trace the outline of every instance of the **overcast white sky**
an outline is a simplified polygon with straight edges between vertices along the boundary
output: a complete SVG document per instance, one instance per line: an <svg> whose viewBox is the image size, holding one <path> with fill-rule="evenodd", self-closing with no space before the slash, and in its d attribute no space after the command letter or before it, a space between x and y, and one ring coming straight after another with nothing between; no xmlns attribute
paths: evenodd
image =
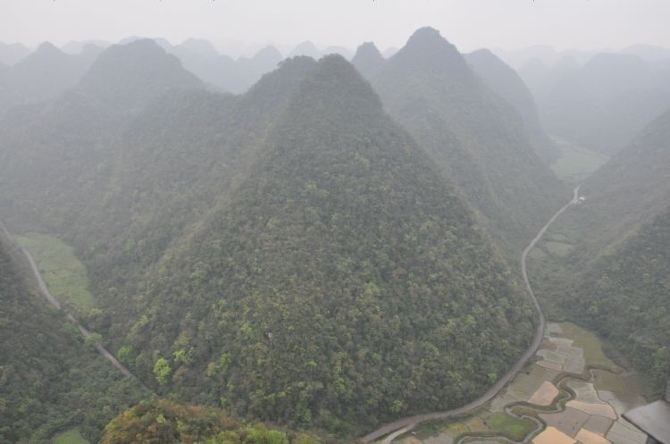
<svg viewBox="0 0 670 444"><path fill-rule="evenodd" d="M60 45L70 40L97 39L116 41L128 35L162 36L176 44L189 37L205 37L227 52L248 52L268 43L273 43L284 49L309 38L321 47L336 45L354 48L361 42L373 40L383 49L392 46L402 46L410 34L419 27L428 25L438 28L444 36L464 51L484 47L519 48L539 44L551 45L559 49L616 49L639 43L647 43L670 47L670 0L520 0L149 0L0 0L0 42L21 42L32 45L48 40Z"/></svg>

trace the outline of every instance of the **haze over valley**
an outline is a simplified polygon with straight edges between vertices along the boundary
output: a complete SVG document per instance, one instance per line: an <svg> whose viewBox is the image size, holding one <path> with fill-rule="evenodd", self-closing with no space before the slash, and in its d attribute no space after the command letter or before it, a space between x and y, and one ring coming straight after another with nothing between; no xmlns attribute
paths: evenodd
<svg viewBox="0 0 670 444"><path fill-rule="evenodd" d="M0 443L95 443L307 444L330 443L581 443L640 444L669 441L670 296L670 35L657 19L669 9L661 2L645 0L637 5L570 1L559 7L542 1L508 8L483 0L484 13L453 1L440 5L327 5L323 11L296 0L282 7L257 5L138 5L133 22L125 22L131 4L106 5L103 11L73 0L47 6L4 5L6 16L26 25L20 29L8 20L0 38L0 132ZM563 25L601 17L597 27L568 36ZM213 19L226 12L249 27L218 28ZM269 17L292 17L293 26L265 25ZM339 15L352 15L348 32L333 27ZM366 26L364 18L375 10L387 24ZM517 24L518 32L495 23L494 16ZM48 11L70 24L43 20ZM466 18L475 20L474 33L461 25ZM640 22L633 26L624 19L634 13Z"/></svg>

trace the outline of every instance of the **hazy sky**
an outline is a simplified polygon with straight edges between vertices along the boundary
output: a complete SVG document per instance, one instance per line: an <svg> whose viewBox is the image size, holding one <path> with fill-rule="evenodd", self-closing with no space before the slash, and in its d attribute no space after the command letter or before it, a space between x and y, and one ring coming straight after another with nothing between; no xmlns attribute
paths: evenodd
<svg viewBox="0 0 670 444"><path fill-rule="evenodd" d="M60 44L70 40L99 39L114 41L129 35L162 36L176 44L189 37L204 37L229 52L247 52L271 42L284 49L309 38L320 46L339 45L354 48L363 41L374 40L382 49L392 46L401 46L416 28L428 25L439 28L443 35L464 51L484 47L517 48L546 43L559 48L616 49L639 43L647 43L670 47L670 0L521 0L161 0L0 0L0 41L13 42L18 41L33 45L45 40Z"/></svg>

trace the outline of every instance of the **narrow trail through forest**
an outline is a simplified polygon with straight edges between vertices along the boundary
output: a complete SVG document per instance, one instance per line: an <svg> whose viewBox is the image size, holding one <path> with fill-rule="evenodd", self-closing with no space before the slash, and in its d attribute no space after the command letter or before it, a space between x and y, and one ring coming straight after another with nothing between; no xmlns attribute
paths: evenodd
<svg viewBox="0 0 670 444"><path fill-rule="evenodd" d="M20 247L23 253L26 257L31 267L33 273L37 281L40 292L47 300L51 304L57 309L64 311L68 320L74 324L78 329L83 337L87 338L91 336L91 332L84 327L73 315L65 310L57 299L53 296L49 290L33 257L27 249ZM126 377L132 377L131 372L108 350L101 343L96 343L95 347L100 354L106 359Z"/></svg>
<svg viewBox="0 0 670 444"><path fill-rule="evenodd" d="M521 266L522 276L528 293L538 314L539 322L531 345L511 369L486 392L482 396L463 406L450 410L417 415L403 418L383 425L376 430L360 438L362 443L369 443L389 434L405 428L411 429L423 422L434 420L442 420L464 415L482 406L494 398L525 366L529 359L535 355L543 339L545 327L545 318L528 278L527 267L527 258L529 253L541 239L548 229L556 220L562 214L569 208L579 202L579 185L573 191L573 195L570 201L557 211L540 230L536 236L523 251L521 257Z"/></svg>

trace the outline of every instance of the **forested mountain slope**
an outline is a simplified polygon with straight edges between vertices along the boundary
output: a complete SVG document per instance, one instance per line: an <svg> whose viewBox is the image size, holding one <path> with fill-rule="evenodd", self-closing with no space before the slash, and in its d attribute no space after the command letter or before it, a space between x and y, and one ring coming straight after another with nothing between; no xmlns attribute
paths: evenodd
<svg viewBox="0 0 670 444"><path fill-rule="evenodd" d="M23 254L4 233L0 232L0 340L0 442L24 442L47 443L54 433L76 425L90 439L97 439L107 421L145 394L134 380L126 379L91 347L85 346L77 330L37 292L29 267Z"/></svg>
<svg viewBox="0 0 670 444"><path fill-rule="evenodd" d="M82 258L88 264L102 301L112 310L133 309L132 299L125 304L118 300L123 294L135 300L138 295L129 289L118 295L117 289L138 283L136 277L142 274L189 225L199 222L216 202L226 200L230 191L244 178L268 130L288 104L290 98L315 62L307 57L287 60L278 70L267 75L245 95L235 96L193 90L167 95L147 107L128 128L117 144L109 175L110 180L98 205L81 212L76 230L66 230L68 237L81 247ZM121 337L125 320L118 321L112 336Z"/></svg>
<svg viewBox="0 0 670 444"><path fill-rule="evenodd" d="M88 206L98 206L110 175L112 160L117 156L116 143L129 124L148 103L173 90L203 88L201 81L182 68L176 58L168 55L152 41L145 40L123 45L112 46L103 53L76 87L52 100L15 109L0 121L0 206L10 221L19 221L23 229L40 229L60 232L69 227L82 212L91 211Z"/></svg>
<svg viewBox="0 0 670 444"><path fill-rule="evenodd" d="M416 32L409 40L406 46L393 56L371 80L392 117L405 127L434 160L448 178L454 181L462 194L478 212L484 224L514 257L553 211L559 207L567 192L534 152L520 117L511 106L499 98L478 79L459 52L434 29L425 28Z"/></svg>
<svg viewBox="0 0 670 444"><path fill-rule="evenodd" d="M594 328L609 341L617 346L618 351L631 359L635 367L644 371L658 388L662 388L667 381L667 373L670 369L670 252L670 210L665 210L627 239L620 248L601 257L580 279L575 291L569 293L565 301L566 306L571 306L573 315L581 322Z"/></svg>
<svg viewBox="0 0 670 444"><path fill-rule="evenodd" d="M537 153L546 164L550 164L559 157L558 148L546 135L540 121L534 98L528 88L518 74L490 51L485 48L465 55L466 61L475 73L490 89L514 108L518 112L522 119L531 142Z"/></svg>
<svg viewBox="0 0 670 444"><path fill-rule="evenodd" d="M132 309L132 304L124 304L106 297L114 294L157 258L186 225L197 221L215 200L225 198L226 190L243 174L258 144L305 74L315 62L306 58L288 61L277 71L268 75L245 95L237 97L204 91L200 82L152 41L141 40L108 49L77 88L46 104L23 109L0 123L0 182L2 186L0 201L4 213L17 229L56 232L74 244L88 268L101 304L109 302L111 309ZM109 317L94 326L105 330Z"/></svg>
<svg viewBox="0 0 670 444"><path fill-rule="evenodd" d="M323 58L303 82L265 140L250 171L227 202L221 202L166 253L143 287L142 308L128 334L126 347L134 353L135 369L156 387L194 401L222 404L238 414L304 425L316 425L342 434L397 415L458 405L480 393L516 359L531 337L533 315L522 291L511 282L510 273L478 228L470 211L411 138L384 114L378 97L348 63L336 55Z"/></svg>
<svg viewBox="0 0 670 444"><path fill-rule="evenodd" d="M557 316L568 316L597 331L637 368L644 371L660 389L670 367L670 356L667 347L670 336L670 323L667 273L670 266L669 250L670 236L668 229L670 198L670 111L659 118L637 137L631 145L621 151L584 183L580 192L586 200L563 215L556 223L555 231L573 246L573 251L563 257L550 257L538 266L537 281L538 291Z"/></svg>

